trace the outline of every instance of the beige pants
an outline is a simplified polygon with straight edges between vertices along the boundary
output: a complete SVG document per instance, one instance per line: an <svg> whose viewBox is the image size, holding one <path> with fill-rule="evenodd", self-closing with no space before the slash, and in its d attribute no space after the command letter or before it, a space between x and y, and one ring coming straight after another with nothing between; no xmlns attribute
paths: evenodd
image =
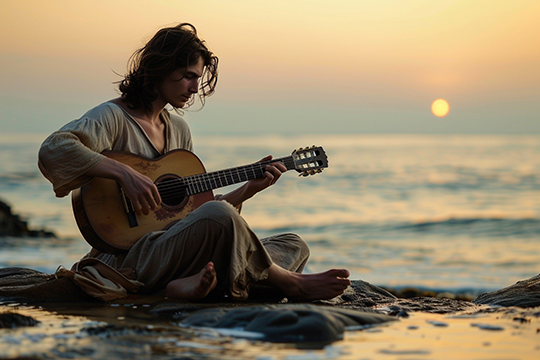
<svg viewBox="0 0 540 360"><path fill-rule="evenodd" d="M167 230L154 232L142 237L127 253L119 255L99 254L94 256L115 269L128 268L134 269L136 280L145 284L141 292L152 293L160 291L172 280L197 274L210 260L215 264L218 280L218 287L227 287L233 298L244 299L248 298L249 287L256 282L267 278L269 266L274 263L293 272L302 272L309 256L308 246L301 238L294 234L278 235L259 240L235 208L225 201L212 201L204 204Z"/></svg>

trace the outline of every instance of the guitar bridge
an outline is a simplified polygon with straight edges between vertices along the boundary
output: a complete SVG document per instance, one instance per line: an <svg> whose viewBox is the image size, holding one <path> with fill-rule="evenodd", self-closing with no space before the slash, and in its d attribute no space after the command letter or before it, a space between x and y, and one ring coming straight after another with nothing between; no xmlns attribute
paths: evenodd
<svg viewBox="0 0 540 360"><path fill-rule="evenodd" d="M130 200L125 194L123 190L119 184L119 188L123 202L124 208L126 212L130 228L136 227L139 226L137 215L133 208L132 202Z"/></svg>

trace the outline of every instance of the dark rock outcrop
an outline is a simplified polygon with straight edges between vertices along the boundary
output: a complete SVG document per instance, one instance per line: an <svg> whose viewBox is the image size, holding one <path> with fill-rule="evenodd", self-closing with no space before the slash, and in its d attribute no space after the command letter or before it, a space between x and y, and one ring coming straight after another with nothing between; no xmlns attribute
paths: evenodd
<svg viewBox="0 0 540 360"><path fill-rule="evenodd" d="M15 237L56 237L54 233L41 229L37 230L29 228L27 222L20 219L18 215L12 213L11 208L5 202L0 201L0 237L8 236Z"/></svg>
<svg viewBox="0 0 540 360"><path fill-rule="evenodd" d="M419 311L424 312L445 314L473 310L478 306L468 301L459 300L440 297L427 297L399 298L386 290L361 280L354 280L344 294L330 301L323 301L323 303L335 305L344 308L359 309L368 308L377 310L393 316L400 316L408 312Z"/></svg>
<svg viewBox="0 0 540 360"><path fill-rule="evenodd" d="M0 328L15 328L19 327L34 326L40 322L31 317L11 312L7 312L0 314Z"/></svg>
<svg viewBox="0 0 540 360"><path fill-rule="evenodd" d="M515 284L508 287L491 292L482 294L472 301L474 303L479 305L502 306L506 307L510 306L525 307L523 308L540 306L540 274L526 280L519 281Z"/></svg>
<svg viewBox="0 0 540 360"><path fill-rule="evenodd" d="M165 312L173 315L182 325L194 327L214 328L219 332L226 334L230 332L245 332L244 336L263 341L287 343L317 343L321 346L342 339L346 328L360 328L374 326L397 319L393 317L377 313L308 304L282 304L236 307L222 307L201 309L185 314L185 307L180 305L177 309L169 304L165 306L158 306L151 311L157 314Z"/></svg>
<svg viewBox="0 0 540 360"><path fill-rule="evenodd" d="M340 296L341 300L345 303L352 303L356 306L367 307L374 307L381 303L390 302L394 301L398 298L386 290L361 280L353 280L350 286L344 294Z"/></svg>

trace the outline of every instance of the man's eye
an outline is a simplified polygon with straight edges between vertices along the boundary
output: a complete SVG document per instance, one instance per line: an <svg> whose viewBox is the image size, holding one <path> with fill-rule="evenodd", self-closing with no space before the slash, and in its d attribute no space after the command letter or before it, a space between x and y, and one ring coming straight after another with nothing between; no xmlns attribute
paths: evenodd
<svg viewBox="0 0 540 360"><path fill-rule="evenodd" d="M184 80L186 80L190 81L194 79L198 79L198 76L196 75L186 75L182 77L177 79L172 80L172 81L177 82Z"/></svg>

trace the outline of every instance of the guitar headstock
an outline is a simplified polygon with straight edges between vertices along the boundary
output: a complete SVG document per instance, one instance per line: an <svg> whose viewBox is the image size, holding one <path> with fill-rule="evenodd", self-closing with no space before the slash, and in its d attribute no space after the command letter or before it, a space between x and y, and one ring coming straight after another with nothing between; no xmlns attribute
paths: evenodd
<svg viewBox="0 0 540 360"><path fill-rule="evenodd" d="M311 146L313 147L301 148L297 149L292 152L292 158L294 163L294 167L296 171L300 173L300 176L304 176L313 175L322 172L322 169L328 167L328 162L326 154L322 147Z"/></svg>

